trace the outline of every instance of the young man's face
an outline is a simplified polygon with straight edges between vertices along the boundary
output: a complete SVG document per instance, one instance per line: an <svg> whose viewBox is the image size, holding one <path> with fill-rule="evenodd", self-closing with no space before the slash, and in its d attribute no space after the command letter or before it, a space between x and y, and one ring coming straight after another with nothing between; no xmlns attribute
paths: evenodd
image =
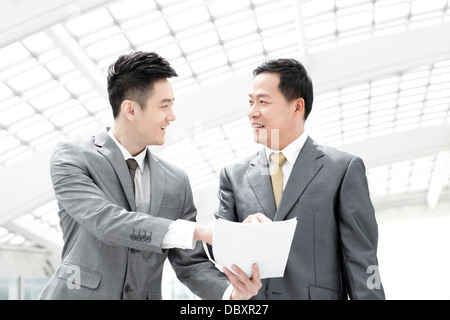
<svg viewBox="0 0 450 320"><path fill-rule="evenodd" d="M144 146L151 145L163 145L165 141L166 127L169 126L170 122L176 119L173 109L174 96L172 87L170 83L167 79L163 79L153 84L152 93L148 99L145 108L135 108L135 116L136 116L134 125L136 132L136 138L140 144Z"/></svg>
<svg viewBox="0 0 450 320"><path fill-rule="evenodd" d="M297 138L302 132L302 128L299 117L300 112L302 117L304 113L304 107L299 109L297 104L302 103L304 105L303 99L300 98L292 102L288 102L280 91L278 87L280 80L279 74L273 73L261 73L254 78L252 86L249 93L249 103L248 116L252 126L254 138L256 142L264 145L274 150L281 150Z"/></svg>

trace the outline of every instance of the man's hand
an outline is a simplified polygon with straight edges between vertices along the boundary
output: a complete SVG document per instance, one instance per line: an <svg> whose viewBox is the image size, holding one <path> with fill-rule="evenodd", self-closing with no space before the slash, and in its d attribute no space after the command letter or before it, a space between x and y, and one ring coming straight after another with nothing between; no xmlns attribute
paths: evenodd
<svg viewBox="0 0 450 320"><path fill-rule="evenodd" d="M209 244L212 245L212 237L213 229L212 225L205 225L198 223L196 223L194 233L193 240L200 240L204 241Z"/></svg>
<svg viewBox="0 0 450 320"><path fill-rule="evenodd" d="M245 300L249 299L257 294L262 285L260 280L260 276L257 264L254 264L252 270L252 277L250 280L247 276L241 269L234 265L232 267L235 272L236 272L237 276L232 272L228 269L224 267L223 270L227 276L234 289L231 295L230 300Z"/></svg>
<svg viewBox="0 0 450 320"><path fill-rule="evenodd" d="M272 220L268 218L268 217L261 213L255 213L257 214L250 215L242 222L245 223L261 223L272 222Z"/></svg>

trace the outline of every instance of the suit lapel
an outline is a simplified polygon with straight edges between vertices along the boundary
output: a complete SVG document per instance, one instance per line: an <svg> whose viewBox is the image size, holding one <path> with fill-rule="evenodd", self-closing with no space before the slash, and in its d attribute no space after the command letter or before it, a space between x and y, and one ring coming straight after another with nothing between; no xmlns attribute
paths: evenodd
<svg viewBox="0 0 450 320"><path fill-rule="evenodd" d="M121 152L117 146L114 142L109 136L106 131L96 135L94 143L97 147L98 152L105 156L108 160L115 171L125 194L129 203L131 210L136 211L136 207L133 190L132 184L130 176L127 165L123 157Z"/></svg>
<svg viewBox="0 0 450 320"><path fill-rule="evenodd" d="M284 191L274 220L280 221L284 219L308 185L322 167L324 162L320 159L323 155L323 153L314 141L308 137L302 149L297 158Z"/></svg>
<svg viewBox="0 0 450 320"><path fill-rule="evenodd" d="M251 165L249 169L246 173L250 184L260 204L263 209L263 213L270 218L273 219L276 210L274 198L272 189L271 184L269 170L267 160L264 153L264 150L260 150L255 158L252 159Z"/></svg>
<svg viewBox="0 0 450 320"><path fill-rule="evenodd" d="M165 169L161 167L157 160L151 153L147 148L147 156L146 158L148 162L150 170L151 192L150 212L156 213L159 212L159 207L160 207L164 192L165 178L166 172L165 174Z"/></svg>

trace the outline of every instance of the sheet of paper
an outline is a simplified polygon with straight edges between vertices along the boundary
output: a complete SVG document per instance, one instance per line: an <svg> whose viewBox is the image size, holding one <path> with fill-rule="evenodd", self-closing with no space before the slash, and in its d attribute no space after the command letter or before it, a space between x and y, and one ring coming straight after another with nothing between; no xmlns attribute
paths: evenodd
<svg viewBox="0 0 450 320"><path fill-rule="evenodd" d="M258 264L261 279L276 277L283 277L293 238L295 229L297 224L297 218L288 220L265 223L242 223L232 222L220 219L214 221L213 242L212 248L214 256L215 262L221 266L224 266L233 271L231 267L234 264L241 268L250 278L252 275L252 266L254 262Z"/></svg>

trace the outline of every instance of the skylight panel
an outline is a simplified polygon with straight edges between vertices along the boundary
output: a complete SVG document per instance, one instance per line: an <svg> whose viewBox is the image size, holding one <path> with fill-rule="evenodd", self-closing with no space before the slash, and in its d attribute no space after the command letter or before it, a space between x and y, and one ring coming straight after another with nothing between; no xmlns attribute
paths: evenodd
<svg viewBox="0 0 450 320"><path fill-rule="evenodd" d="M281 33L270 37L268 37L263 40L264 48L268 51L272 51L285 47L293 45L295 45L298 51L298 47L299 41L297 37L297 31L293 30L292 31L284 32Z"/></svg>
<svg viewBox="0 0 450 320"><path fill-rule="evenodd" d="M7 136L0 138L0 154L6 153L7 152L17 147L21 144L21 141L14 136L12 135L7 135Z"/></svg>
<svg viewBox="0 0 450 320"><path fill-rule="evenodd" d="M203 147L207 146L208 145L214 144L219 141L224 140L225 136L223 132L219 127L215 127L215 128L207 130L195 136L195 140L198 146Z"/></svg>
<svg viewBox="0 0 450 320"><path fill-rule="evenodd" d="M34 114L34 109L26 103L21 103L11 108L5 109L4 111L0 112L0 124L5 125L3 126L8 126L22 119L26 118L31 115Z"/></svg>
<svg viewBox="0 0 450 320"><path fill-rule="evenodd" d="M228 57L230 60L232 62L245 59L246 58L263 53L264 49L260 41L255 41L247 44L233 49L229 49L227 52Z"/></svg>
<svg viewBox="0 0 450 320"><path fill-rule="evenodd" d="M280 9L257 17L257 21L258 25L261 29L265 29L273 27L279 25L294 21L294 17L292 9L292 7L288 7L286 8Z"/></svg>
<svg viewBox="0 0 450 320"><path fill-rule="evenodd" d="M128 0L112 4L109 8L110 13L112 14L114 18L120 21L137 16L141 15L143 12L152 10L156 8L156 3L152 0Z"/></svg>
<svg viewBox="0 0 450 320"><path fill-rule="evenodd" d="M220 67L224 65L228 62L226 55L222 52L204 58L203 59L191 62L191 66L192 68L195 73L200 73Z"/></svg>
<svg viewBox="0 0 450 320"><path fill-rule="evenodd" d="M0 101L1 101L5 100L13 95L13 91L3 83L0 83Z"/></svg>
<svg viewBox="0 0 450 320"><path fill-rule="evenodd" d="M14 65L15 66L11 66L0 73L0 76L5 79L8 79L19 75L24 72L26 72L39 66L37 60L34 58L30 58L32 59L27 59Z"/></svg>
<svg viewBox="0 0 450 320"><path fill-rule="evenodd" d="M61 57L54 59L53 59L46 64L47 69L53 74L56 76L60 76L74 69L74 66L72 62L66 57L65 56L61 56Z"/></svg>
<svg viewBox="0 0 450 320"><path fill-rule="evenodd" d="M131 30L126 34L130 42L136 45L140 45L144 43L152 41L153 39L157 39L170 34L170 30L167 24L164 20L160 20L152 23L146 24L135 29Z"/></svg>
<svg viewBox="0 0 450 320"><path fill-rule="evenodd" d="M312 1L306 2L302 4L302 8L305 15L306 16L313 16L325 13L334 10L335 6L335 0L324 0L320 1Z"/></svg>
<svg viewBox="0 0 450 320"><path fill-rule="evenodd" d="M210 31L187 39L180 42L181 49L186 53L189 53L201 50L201 49L209 47L215 45L219 43L219 38L216 31Z"/></svg>
<svg viewBox="0 0 450 320"><path fill-rule="evenodd" d="M336 22L333 20L327 20L316 24L312 24L308 26L306 26L305 31L307 38L317 38L330 34L334 34L336 31Z"/></svg>
<svg viewBox="0 0 450 320"><path fill-rule="evenodd" d="M87 92L93 88L91 83L85 78L84 77L79 79L78 79L67 84L66 87L71 94L77 96Z"/></svg>
<svg viewBox="0 0 450 320"><path fill-rule="evenodd" d="M218 0L220 1L216 1L209 4L208 7L210 11L213 16L218 17L225 15L229 15L231 13L243 10L249 8L250 8L250 1L248 0Z"/></svg>
<svg viewBox="0 0 450 320"><path fill-rule="evenodd" d="M116 35L118 36L111 37L90 46L86 47L86 52L95 60L105 57L110 56L115 53L119 53L121 54L126 51L130 49L130 45L126 38L122 35Z"/></svg>
<svg viewBox="0 0 450 320"><path fill-rule="evenodd" d="M3 69L8 66L13 66L17 63L21 61L31 57L29 51L21 44L17 42L0 49L0 70Z"/></svg>
<svg viewBox="0 0 450 320"><path fill-rule="evenodd" d="M21 130L16 133L17 137L18 137L23 140L28 142L34 139L52 131L56 128L52 125L48 120L42 119L38 122Z"/></svg>
<svg viewBox="0 0 450 320"><path fill-rule="evenodd" d="M201 7L195 8L182 13L178 14L172 16L167 19L170 27L175 31L179 31L183 29L191 27L195 25L200 24L209 20L210 19L210 15L206 7L202 6Z"/></svg>
<svg viewBox="0 0 450 320"><path fill-rule="evenodd" d="M242 37L243 35L250 34L254 33L257 29L258 27L254 18L251 19L246 19L239 22L224 26L219 28L218 32L222 40L227 41L234 38Z"/></svg>
<svg viewBox="0 0 450 320"><path fill-rule="evenodd" d="M13 89L20 92L35 86L41 83L52 79L51 74L43 67L38 67L22 73L14 77L9 79L7 82Z"/></svg>
<svg viewBox="0 0 450 320"><path fill-rule="evenodd" d="M84 14L79 17L73 18L69 20L66 24L67 29L75 36L78 37L109 25L113 23L113 19L106 8L102 8L93 12Z"/></svg>
<svg viewBox="0 0 450 320"><path fill-rule="evenodd" d="M411 4L411 13L413 14L417 14L424 13L432 11L441 10L445 8L447 4L447 0L435 0L431 1L427 0L413 0Z"/></svg>
<svg viewBox="0 0 450 320"><path fill-rule="evenodd" d="M39 32L26 38L21 42L27 47L28 51L29 50L34 53L38 53L52 48L54 45L53 41L43 32Z"/></svg>
<svg viewBox="0 0 450 320"><path fill-rule="evenodd" d="M407 18L410 11L410 3L403 3L393 4L393 5L389 2L380 3L376 2L375 5L374 15L374 19L375 23L379 23L403 18Z"/></svg>
<svg viewBox="0 0 450 320"><path fill-rule="evenodd" d="M343 31L351 29L355 29L363 26L372 25L372 16L371 5L364 5L362 6L352 7L349 9L343 10L339 10L336 19L336 24L339 31Z"/></svg>
<svg viewBox="0 0 450 320"><path fill-rule="evenodd" d="M67 125L85 117L88 115L86 109L79 105L77 105L69 108L64 111L57 114L51 117L50 120L54 124L59 127L63 127Z"/></svg>
<svg viewBox="0 0 450 320"><path fill-rule="evenodd" d="M61 87L56 87L58 88L53 89L38 96L30 100L31 105L40 110L43 110L47 108L62 102L69 99L71 96L70 94L65 88Z"/></svg>

